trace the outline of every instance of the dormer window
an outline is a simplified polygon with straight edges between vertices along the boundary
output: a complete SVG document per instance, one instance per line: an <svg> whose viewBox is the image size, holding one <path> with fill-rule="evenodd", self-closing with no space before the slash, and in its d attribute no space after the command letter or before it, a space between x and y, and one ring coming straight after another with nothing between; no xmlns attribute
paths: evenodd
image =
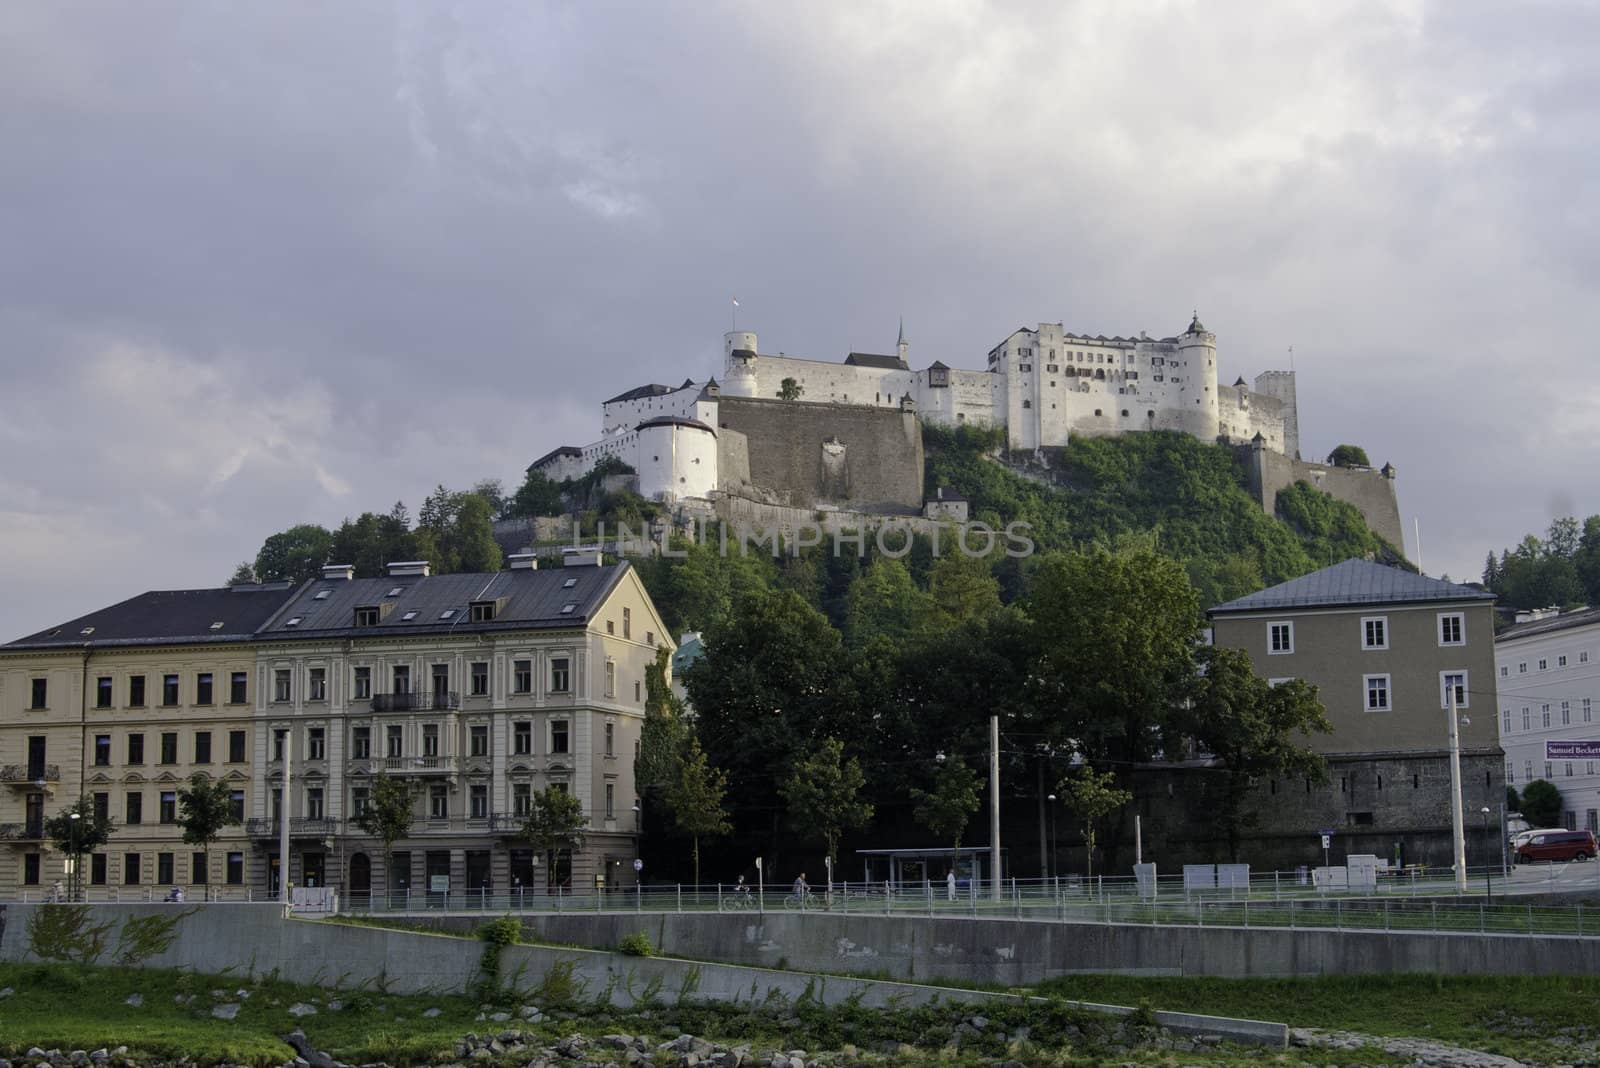
<svg viewBox="0 0 1600 1068"><path fill-rule="evenodd" d="M497 618L499 610L502 606L502 599L475 601L470 604L470 618L472 622L485 622L492 621Z"/></svg>
<svg viewBox="0 0 1600 1068"><path fill-rule="evenodd" d="M377 626L381 617L379 606L359 606L354 609L354 626L359 627L370 627Z"/></svg>

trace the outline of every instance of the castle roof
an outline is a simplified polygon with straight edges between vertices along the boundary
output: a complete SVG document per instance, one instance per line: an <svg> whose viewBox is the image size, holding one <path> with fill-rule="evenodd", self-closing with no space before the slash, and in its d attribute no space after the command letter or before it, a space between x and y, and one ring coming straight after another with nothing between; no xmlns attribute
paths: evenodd
<svg viewBox="0 0 1600 1068"><path fill-rule="evenodd" d="M929 367L930 370L934 369L949 370L948 366L941 361L935 360Z"/></svg>
<svg viewBox="0 0 1600 1068"><path fill-rule="evenodd" d="M1276 611L1294 608L1437 602L1493 601L1495 594L1361 559L1353 558L1332 566L1214 607L1208 613L1211 617L1263 611Z"/></svg>
<svg viewBox="0 0 1600 1068"><path fill-rule="evenodd" d="M574 446L560 446L543 455L531 463L525 470L531 471L559 458L565 456L582 457L582 449Z"/></svg>
<svg viewBox="0 0 1600 1068"><path fill-rule="evenodd" d="M706 431L715 436L716 431L706 423L696 420L679 416L664 415L647 420L636 425L635 430L655 427L668 426L678 426Z"/></svg>
<svg viewBox="0 0 1600 1068"><path fill-rule="evenodd" d="M897 370L909 370L908 364L897 356L877 354L850 352L844 361L845 365Z"/></svg>
<svg viewBox="0 0 1600 1068"><path fill-rule="evenodd" d="M678 391L674 388L657 383L650 383L628 391L602 402L606 405L667 394Z"/></svg>

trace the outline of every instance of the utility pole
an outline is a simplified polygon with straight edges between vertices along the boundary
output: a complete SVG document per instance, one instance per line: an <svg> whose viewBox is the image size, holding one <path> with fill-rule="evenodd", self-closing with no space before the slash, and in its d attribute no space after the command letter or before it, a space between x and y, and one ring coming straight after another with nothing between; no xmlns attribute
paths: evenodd
<svg viewBox="0 0 1600 1068"><path fill-rule="evenodd" d="M1464 895L1467 891L1467 883L1463 817L1462 788L1460 766L1460 747L1456 699L1456 686L1451 675L1445 675L1449 724L1449 753L1451 792L1452 841L1454 859L1456 892Z"/></svg>
<svg viewBox="0 0 1600 1068"><path fill-rule="evenodd" d="M992 898L997 903L1003 901L1003 890L1001 878L1000 812L999 745L998 715L990 715L991 760L990 765L991 808L990 815Z"/></svg>
<svg viewBox="0 0 1600 1068"><path fill-rule="evenodd" d="M283 771L279 810L279 883L280 901L287 908L291 903L289 885L289 854L290 832L292 746L293 728L286 728L283 732Z"/></svg>

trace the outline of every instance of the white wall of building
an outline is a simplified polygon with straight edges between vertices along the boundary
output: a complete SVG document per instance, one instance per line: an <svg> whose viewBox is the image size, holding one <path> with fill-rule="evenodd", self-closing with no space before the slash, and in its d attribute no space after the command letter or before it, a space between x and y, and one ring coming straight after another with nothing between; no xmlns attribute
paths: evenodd
<svg viewBox="0 0 1600 1068"><path fill-rule="evenodd" d="M1506 779L1519 791L1534 779L1547 779L1562 794L1563 812L1572 814L1571 829L1592 829L1600 833L1600 760L1546 760L1545 741L1600 741L1600 613L1584 613L1592 622L1519 637L1514 629L1497 641L1495 657L1500 743L1506 754Z"/></svg>
<svg viewBox="0 0 1600 1068"><path fill-rule="evenodd" d="M636 433L637 450L634 466L638 473L640 494L651 499L691 497L706 497L718 487L718 452L716 434L707 428L670 424L642 427Z"/></svg>

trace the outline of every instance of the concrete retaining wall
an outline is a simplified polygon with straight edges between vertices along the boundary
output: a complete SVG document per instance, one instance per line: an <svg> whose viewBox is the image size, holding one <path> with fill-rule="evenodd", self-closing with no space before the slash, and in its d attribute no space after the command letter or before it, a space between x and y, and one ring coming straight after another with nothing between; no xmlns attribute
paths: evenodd
<svg viewBox="0 0 1600 1068"><path fill-rule="evenodd" d="M1451 974L1600 974L1600 939L1407 932L1174 927L1084 924L1013 920L781 913L762 916L706 914L541 914L523 916L524 926L541 941L612 946L623 936L643 929L662 953L808 971L885 974L904 981L953 980L1027 986L1054 975L1084 972L1154 975L1193 975L1244 978L1416 972Z"/></svg>
<svg viewBox="0 0 1600 1068"><path fill-rule="evenodd" d="M272 972L289 981L350 988L374 983L397 993L461 993L477 978L483 944L462 937L283 918L281 907L270 904L217 904L184 906L158 905L91 905L92 923L112 925L102 963L111 963L116 956L120 930L129 917L178 916L177 937L166 950L141 963L145 966L191 970L207 974L260 975ZM793 1001L808 997L827 1005L853 1000L868 1007L917 1006L937 1001L980 1004L1024 1000L1014 995L665 958L632 957L597 949L507 946L502 953L502 977L532 995L549 975L568 968L580 998L604 998L621 1008L654 998L670 1002L680 998L759 1003L779 997ZM1241 1042L1286 1046L1288 1029L1280 1023L1158 1012L1156 1022L1177 1032L1220 1035ZM35 961L26 928L35 910L61 906L0 904L0 961ZM642 928L635 917L601 915L591 919L620 921L607 945ZM485 917L446 918L440 927L471 928ZM1087 1011L1118 1014L1133 1011L1125 1007L1078 1003ZM594 935L607 928L602 925L575 934ZM744 936L731 925L724 925L736 941ZM669 918L721 920L719 916Z"/></svg>

